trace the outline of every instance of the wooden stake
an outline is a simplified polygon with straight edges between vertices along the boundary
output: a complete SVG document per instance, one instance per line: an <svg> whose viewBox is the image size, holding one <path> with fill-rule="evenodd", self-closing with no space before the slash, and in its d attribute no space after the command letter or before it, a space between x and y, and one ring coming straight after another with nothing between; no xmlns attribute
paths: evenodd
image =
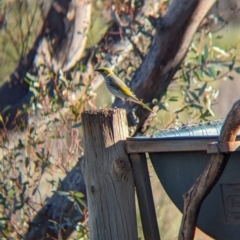
<svg viewBox="0 0 240 240"><path fill-rule="evenodd" d="M134 181L131 167L128 156L125 149L125 140L128 135L128 129L125 109L105 109L102 110L83 112L82 117L84 136L84 145L85 157L83 163L83 173L86 185L87 193L87 198L89 214L89 220L90 236L91 240L111 239L118 240L133 240L137 239L137 231L134 188Z"/></svg>

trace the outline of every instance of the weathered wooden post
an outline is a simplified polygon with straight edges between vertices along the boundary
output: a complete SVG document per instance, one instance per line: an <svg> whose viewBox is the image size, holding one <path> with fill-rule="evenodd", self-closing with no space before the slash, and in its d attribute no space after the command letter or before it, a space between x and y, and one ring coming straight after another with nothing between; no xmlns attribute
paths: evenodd
<svg viewBox="0 0 240 240"><path fill-rule="evenodd" d="M137 229L134 190L134 181L131 167L128 156L125 149L125 140L128 135L128 129L125 109L105 109L103 110L83 112L82 117L84 136L84 151L85 157L83 163L83 173L86 185L87 193L89 216L90 238L93 240L109 239L120 240L133 240L137 239Z"/></svg>

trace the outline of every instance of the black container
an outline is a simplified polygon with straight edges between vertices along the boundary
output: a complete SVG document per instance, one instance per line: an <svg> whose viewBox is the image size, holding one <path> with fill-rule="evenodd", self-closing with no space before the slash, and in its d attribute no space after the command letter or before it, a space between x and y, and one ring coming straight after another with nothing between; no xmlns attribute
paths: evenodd
<svg viewBox="0 0 240 240"><path fill-rule="evenodd" d="M240 152L232 153L229 161L221 177L205 200L202 205L197 224L198 227L207 234L212 237L219 240L240 240ZM176 148L173 152L167 152L149 153L151 161L159 179L165 190L171 199L181 212L183 209L183 194L187 192L202 172L212 156L205 151L194 151L184 152L180 151ZM220 123L215 123L183 128L178 130L165 131L148 140L153 141L190 140L193 144L200 139L214 139L217 141L222 124Z"/></svg>

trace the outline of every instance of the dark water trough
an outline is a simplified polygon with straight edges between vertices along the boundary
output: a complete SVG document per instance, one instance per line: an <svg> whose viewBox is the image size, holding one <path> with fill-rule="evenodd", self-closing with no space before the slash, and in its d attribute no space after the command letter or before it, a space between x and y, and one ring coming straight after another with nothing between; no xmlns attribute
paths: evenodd
<svg viewBox="0 0 240 240"><path fill-rule="evenodd" d="M202 172L206 166L211 157L211 153L218 151L218 146L213 143L217 141L222 125L220 122L212 122L183 128L176 130L171 130L163 131L149 138L145 137L141 137L129 138L127 142L127 149L129 153L138 152L148 152L154 168L160 181L168 195L181 212L183 208L183 194L187 192ZM220 240L240 240L240 151L240 147L237 147L232 153L229 161L223 174L211 192L204 201L199 216L197 226L211 237Z"/></svg>

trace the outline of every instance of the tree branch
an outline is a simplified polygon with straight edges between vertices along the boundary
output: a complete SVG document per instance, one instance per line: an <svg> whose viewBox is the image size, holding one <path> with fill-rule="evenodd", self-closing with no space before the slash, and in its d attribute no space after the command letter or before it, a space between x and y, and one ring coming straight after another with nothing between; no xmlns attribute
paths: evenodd
<svg viewBox="0 0 240 240"><path fill-rule="evenodd" d="M186 54L189 46L197 29L204 17L208 12L216 0L194 0L190 1L184 0L174 0L164 18L155 19L156 33L153 39L152 44L148 53L141 65L137 70L131 82L130 86L137 96L145 102L151 102L155 97L160 101L163 95L166 91L175 73L176 73ZM136 129L135 134L140 131L145 132L152 122L149 120L150 112L140 107L136 112L137 117L140 119ZM119 106L120 102L117 98L113 106ZM128 103L127 108L131 109L134 105ZM132 114L129 111L129 116Z"/></svg>
<svg viewBox="0 0 240 240"><path fill-rule="evenodd" d="M5 127L11 129L15 127L18 122L22 119L26 121L27 116L22 114L18 115L18 111L22 109L23 105L29 103L31 98L33 95L29 90L29 86L24 80L25 74L33 68L33 63L37 54L38 49L44 37L47 35L51 38L51 42L54 38L54 45L62 44L65 34L64 18L67 13L68 9L68 5L71 0L56 0L50 9L45 20L41 29L32 47L29 51L27 55L20 60L19 64L10 76L8 80L0 88L0 114L4 119ZM8 111L3 112L3 111L6 106L10 107ZM61 6L62 11L58 10L57 6ZM2 123L0 123L0 128L3 128ZM55 46L56 50L58 48Z"/></svg>
<svg viewBox="0 0 240 240"><path fill-rule="evenodd" d="M181 240L192 240L194 236L195 228L197 221L199 212L202 204L205 199L221 176L227 164L230 157L230 153L221 153L217 154L213 154L208 164L203 172L196 181L189 191L183 196L184 200L184 204L183 215L181 226L178 239ZM235 141L237 134L240 129L240 100L238 100L233 106L226 119L223 125L220 136L219 135L218 143L222 143L231 142Z"/></svg>

